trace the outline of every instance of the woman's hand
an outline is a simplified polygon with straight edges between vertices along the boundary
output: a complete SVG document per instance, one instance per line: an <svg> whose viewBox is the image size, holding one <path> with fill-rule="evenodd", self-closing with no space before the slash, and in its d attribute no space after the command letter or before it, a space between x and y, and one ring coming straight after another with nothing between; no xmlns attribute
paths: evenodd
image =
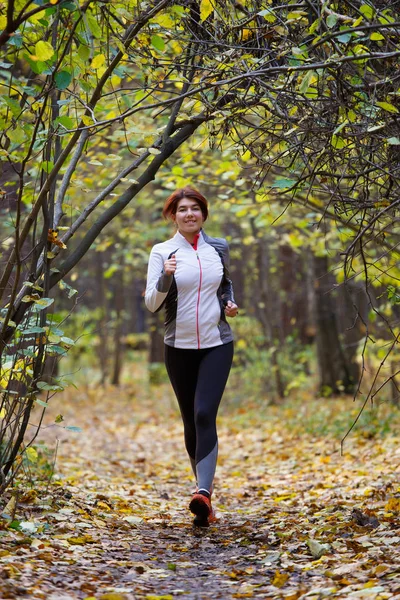
<svg viewBox="0 0 400 600"><path fill-rule="evenodd" d="M164 263L164 273L167 275L172 275L175 273L177 264L175 254L173 254L170 259L167 259Z"/></svg>
<svg viewBox="0 0 400 600"><path fill-rule="evenodd" d="M228 301L225 307L225 315L229 317L235 317L238 313L238 306L234 303L232 301Z"/></svg>

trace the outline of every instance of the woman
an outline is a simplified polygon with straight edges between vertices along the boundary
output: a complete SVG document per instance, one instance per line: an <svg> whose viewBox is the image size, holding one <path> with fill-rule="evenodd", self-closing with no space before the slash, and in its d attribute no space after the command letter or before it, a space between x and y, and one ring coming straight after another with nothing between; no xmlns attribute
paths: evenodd
<svg viewBox="0 0 400 600"><path fill-rule="evenodd" d="M237 316L238 308L234 301L232 284L229 278L229 249L225 239L208 237L201 228L208 215L208 201L196 190L190 187L177 190L169 196L164 205L163 216L175 222L177 231L173 238L155 245L150 253L145 300L147 308L154 313L165 306L165 360L167 371L178 401L184 426L185 444L198 486L188 507L195 516L194 525L205 526L216 519L210 502L217 458L217 443L216 416L229 373L233 357L233 336L225 317Z"/></svg>

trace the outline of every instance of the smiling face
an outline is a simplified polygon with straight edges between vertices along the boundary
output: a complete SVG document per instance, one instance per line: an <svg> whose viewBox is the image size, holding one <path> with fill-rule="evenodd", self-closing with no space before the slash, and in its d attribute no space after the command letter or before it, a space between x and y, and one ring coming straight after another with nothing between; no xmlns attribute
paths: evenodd
<svg viewBox="0 0 400 600"><path fill-rule="evenodd" d="M204 218L199 203L192 199L184 197L178 202L176 212L172 217L176 223L180 233L186 237L193 238L200 230L204 222Z"/></svg>

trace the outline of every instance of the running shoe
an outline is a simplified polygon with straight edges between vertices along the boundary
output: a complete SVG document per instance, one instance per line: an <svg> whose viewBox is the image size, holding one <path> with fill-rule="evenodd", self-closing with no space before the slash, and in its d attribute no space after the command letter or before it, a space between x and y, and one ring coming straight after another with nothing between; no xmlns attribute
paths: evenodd
<svg viewBox="0 0 400 600"><path fill-rule="evenodd" d="M201 490L195 492L189 505L189 509L195 516L193 524L197 526L206 527L211 523L216 521L215 513L212 507L210 494L206 491Z"/></svg>

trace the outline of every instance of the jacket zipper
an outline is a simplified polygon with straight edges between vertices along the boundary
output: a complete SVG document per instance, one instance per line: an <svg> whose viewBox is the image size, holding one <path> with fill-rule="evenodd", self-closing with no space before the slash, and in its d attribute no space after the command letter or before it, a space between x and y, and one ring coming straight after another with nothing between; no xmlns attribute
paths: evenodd
<svg viewBox="0 0 400 600"><path fill-rule="evenodd" d="M196 312L196 329L197 335L198 349L200 349L200 340L199 319L199 315L200 297L202 281L202 268L200 258L196 250L196 255L198 260L200 272L199 280L198 293Z"/></svg>

